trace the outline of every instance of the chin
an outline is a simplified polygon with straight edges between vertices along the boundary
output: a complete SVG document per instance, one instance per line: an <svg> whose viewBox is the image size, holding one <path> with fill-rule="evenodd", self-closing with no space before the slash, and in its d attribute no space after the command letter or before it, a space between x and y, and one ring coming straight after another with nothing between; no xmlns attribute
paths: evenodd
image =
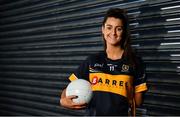
<svg viewBox="0 0 180 117"><path fill-rule="evenodd" d="M121 43L118 41L110 41L109 44L113 45L117 45Z"/></svg>

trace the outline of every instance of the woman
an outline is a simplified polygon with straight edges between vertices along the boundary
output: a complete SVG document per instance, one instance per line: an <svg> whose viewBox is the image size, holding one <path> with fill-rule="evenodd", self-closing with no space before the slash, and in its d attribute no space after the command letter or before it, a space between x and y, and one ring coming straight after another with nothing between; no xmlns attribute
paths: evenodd
<svg viewBox="0 0 180 117"><path fill-rule="evenodd" d="M80 66L69 78L71 81L78 78L87 80L91 82L93 91L93 97L90 103L88 104L83 103L79 104L72 102L72 99L77 98L76 96L72 96L66 97L65 90L61 94L60 104L65 107L73 109L80 109L87 108L89 115L122 115L127 116L130 108L133 115L135 114L135 106L141 106L143 99L143 94L147 89L146 83L145 72L143 64L141 60L134 53L130 45L130 37L128 19L125 11L121 9L117 8L113 8L108 10L104 18L102 28L102 33L104 41L104 45L105 47L104 52L93 55L88 57Z"/></svg>

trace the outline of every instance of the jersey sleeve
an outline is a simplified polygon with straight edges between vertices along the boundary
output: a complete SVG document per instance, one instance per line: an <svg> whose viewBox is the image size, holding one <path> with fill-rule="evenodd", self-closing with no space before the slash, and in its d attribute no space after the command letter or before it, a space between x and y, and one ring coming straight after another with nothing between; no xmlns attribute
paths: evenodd
<svg viewBox="0 0 180 117"><path fill-rule="evenodd" d="M135 72L135 82L134 80L135 93L140 92L146 91L147 90L147 86L146 79L147 79L145 69L145 65L141 58L137 58L138 63L137 64Z"/></svg>
<svg viewBox="0 0 180 117"><path fill-rule="evenodd" d="M83 79L88 80L89 78L89 57L84 61L83 61L75 71L70 75L69 80L72 81L76 79Z"/></svg>

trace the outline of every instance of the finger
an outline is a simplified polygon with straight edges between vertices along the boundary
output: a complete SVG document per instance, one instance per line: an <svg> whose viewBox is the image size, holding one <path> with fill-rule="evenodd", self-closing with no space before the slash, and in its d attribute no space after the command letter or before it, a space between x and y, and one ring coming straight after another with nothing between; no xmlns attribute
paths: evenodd
<svg viewBox="0 0 180 117"><path fill-rule="evenodd" d="M67 98L71 99L75 99L79 97L75 95L69 95L71 96L67 96Z"/></svg>
<svg viewBox="0 0 180 117"><path fill-rule="evenodd" d="M86 106L88 104L84 102L77 103L73 102L73 105L78 106Z"/></svg>
<svg viewBox="0 0 180 117"><path fill-rule="evenodd" d="M81 109L86 108L87 104L88 103L76 103L71 100L70 104L71 102L70 106L71 105L70 107L73 109Z"/></svg>
<svg viewBox="0 0 180 117"><path fill-rule="evenodd" d="M86 106L74 106L74 109L81 109L86 108Z"/></svg>

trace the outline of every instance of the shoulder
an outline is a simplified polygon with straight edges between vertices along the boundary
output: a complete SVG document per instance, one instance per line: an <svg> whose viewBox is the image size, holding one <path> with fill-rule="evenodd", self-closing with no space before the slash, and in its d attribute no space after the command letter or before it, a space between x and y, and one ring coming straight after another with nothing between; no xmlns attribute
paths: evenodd
<svg viewBox="0 0 180 117"><path fill-rule="evenodd" d="M146 67L145 63L144 62L144 61L141 56L136 56L135 60L136 58L136 66L135 64L136 68L135 66L136 70L144 70Z"/></svg>
<svg viewBox="0 0 180 117"><path fill-rule="evenodd" d="M144 62L141 56L136 56L136 60L138 64L144 64Z"/></svg>
<svg viewBox="0 0 180 117"><path fill-rule="evenodd" d="M136 55L135 58L135 60L139 63L143 62L143 60L141 56Z"/></svg>
<svg viewBox="0 0 180 117"><path fill-rule="evenodd" d="M142 56L140 56L139 52L136 50L134 50L133 53L134 61L136 66L139 65L143 64L144 63L143 60Z"/></svg>
<svg viewBox="0 0 180 117"><path fill-rule="evenodd" d="M103 52L99 52L92 54L87 57L87 60L90 61L95 61L104 60L106 58L106 54Z"/></svg>
<svg viewBox="0 0 180 117"><path fill-rule="evenodd" d="M105 55L101 52L96 52L98 53L89 54L86 58L86 59L81 62L81 65L86 65L86 66L90 64L97 63L95 62L103 61L103 59Z"/></svg>

